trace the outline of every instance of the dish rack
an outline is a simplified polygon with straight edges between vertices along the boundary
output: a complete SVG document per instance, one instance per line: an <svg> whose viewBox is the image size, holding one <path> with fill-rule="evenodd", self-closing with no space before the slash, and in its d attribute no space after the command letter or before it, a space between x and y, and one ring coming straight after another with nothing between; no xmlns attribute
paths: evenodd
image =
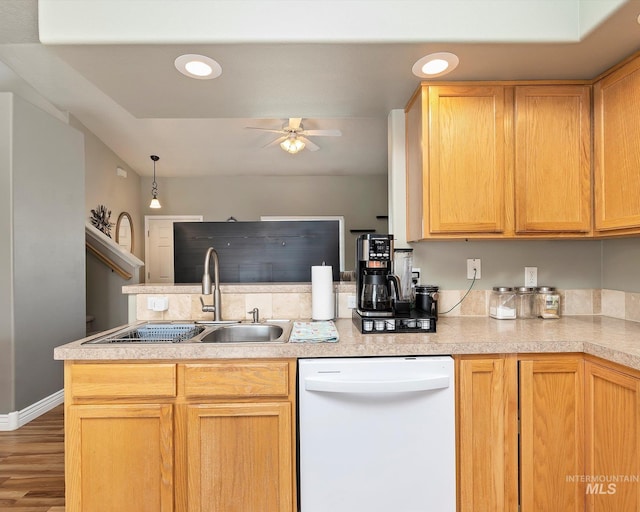
<svg viewBox="0 0 640 512"><path fill-rule="evenodd" d="M204 330L204 326L196 326L192 324L148 324L138 327L116 333L112 336L100 340L100 343L177 343L195 337Z"/></svg>

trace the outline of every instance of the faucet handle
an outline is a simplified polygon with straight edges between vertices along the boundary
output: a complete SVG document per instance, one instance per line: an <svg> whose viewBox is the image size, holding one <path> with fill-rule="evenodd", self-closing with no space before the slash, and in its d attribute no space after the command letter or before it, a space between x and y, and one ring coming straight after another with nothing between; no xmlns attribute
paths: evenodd
<svg viewBox="0 0 640 512"><path fill-rule="evenodd" d="M215 305L208 305L204 303L202 296L201 295L200 300L202 307L202 311L205 312L215 312Z"/></svg>
<svg viewBox="0 0 640 512"><path fill-rule="evenodd" d="M255 307L250 311L247 312L251 314L252 314L252 322L255 323L259 323L259 309L256 307Z"/></svg>

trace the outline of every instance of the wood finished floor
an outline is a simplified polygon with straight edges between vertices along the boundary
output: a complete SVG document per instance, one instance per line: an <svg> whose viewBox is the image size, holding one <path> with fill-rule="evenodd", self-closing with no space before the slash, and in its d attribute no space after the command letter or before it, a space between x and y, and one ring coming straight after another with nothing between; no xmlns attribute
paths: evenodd
<svg viewBox="0 0 640 512"><path fill-rule="evenodd" d="M10 432L0 432L0 511L15 512L65 512L64 489L64 449L63 406L61 405L14 431Z"/></svg>

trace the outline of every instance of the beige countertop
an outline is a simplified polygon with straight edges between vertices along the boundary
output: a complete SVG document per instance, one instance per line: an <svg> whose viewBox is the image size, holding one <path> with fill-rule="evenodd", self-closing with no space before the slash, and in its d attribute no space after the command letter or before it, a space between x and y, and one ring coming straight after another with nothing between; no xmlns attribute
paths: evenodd
<svg viewBox="0 0 640 512"><path fill-rule="evenodd" d="M442 317L437 321L437 333L361 334L349 318L335 321L340 337L337 343L251 343L217 344L186 343L147 345L142 344L130 345L111 344L103 345L82 344L87 338L58 347L53 351L56 360L177 360L247 358L277 358L387 356L512 353L551 353L582 352L640 370L640 323L599 316L568 316L560 319L498 320L486 317Z"/></svg>

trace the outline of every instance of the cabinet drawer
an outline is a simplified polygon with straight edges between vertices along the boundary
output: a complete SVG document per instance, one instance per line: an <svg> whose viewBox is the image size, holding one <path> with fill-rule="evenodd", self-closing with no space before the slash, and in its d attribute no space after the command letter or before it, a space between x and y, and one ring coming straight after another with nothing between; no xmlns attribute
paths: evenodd
<svg viewBox="0 0 640 512"><path fill-rule="evenodd" d="M254 397L258 396L287 397L289 393L289 363L285 361L270 361L266 362L247 362L200 364L184 364L184 392L186 397Z"/></svg>
<svg viewBox="0 0 640 512"><path fill-rule="evenodd" d="M71 394L75 398L106 397L126 398L131 397L153 397L158 398L175 397L177 388L176 365L172 364L73 364L66 368L70 373Z"/></svg>

